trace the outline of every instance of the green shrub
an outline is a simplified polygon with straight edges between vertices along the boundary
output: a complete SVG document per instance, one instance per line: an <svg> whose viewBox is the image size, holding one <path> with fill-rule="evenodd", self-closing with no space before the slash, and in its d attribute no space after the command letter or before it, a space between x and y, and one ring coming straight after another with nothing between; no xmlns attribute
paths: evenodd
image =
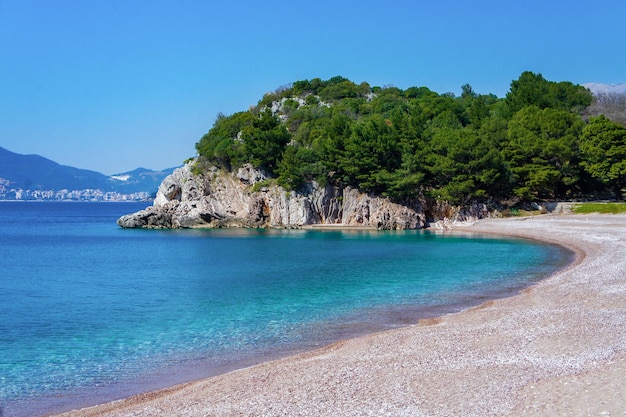
<svg viewBox="0 0 626 417"><path fill-rule="evenodd" d="M580 203L573 207L572 211L577 214L597 213L604 214L617 214L626 213L626 203Z"/></svg>
<svg viewBox="0 0 626 417"><path fill-rule="evenodd" d="M262 188L272 186L276 184L276 179L270 178L272 179L268 179L261 181L258 182L253 185L252 191L255 192L261 191Z"/></svg>

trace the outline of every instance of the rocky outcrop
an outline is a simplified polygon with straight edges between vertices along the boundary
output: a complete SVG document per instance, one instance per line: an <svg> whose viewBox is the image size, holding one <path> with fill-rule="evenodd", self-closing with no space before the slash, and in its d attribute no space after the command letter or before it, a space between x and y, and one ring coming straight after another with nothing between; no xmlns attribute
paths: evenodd
<svg viewBox="0 0 626 417"><path fill-rule="evenodd" d="M445 220L459 222L473 221L478 219L490 217L492 214L494 208L490 209L485 203L474 202L465 206L460 206L452 205L445 201L431 201L427 206L425 212L428 218L434 221Z"/></svg>
<svg viewBox="0 0 626 417"><path fill-rule="evenodd" d="M212 168L199 175L192 174L192 162L176 170L162 182L153 205L145 210L123 216L116 223L125 228L257 227L294 228L315 224L330 225L361 226L389 230L418 229L426 226L426 217L421 203L417 202L409 206L394 203L385 198L370 196L350 187L342 188L330 186L322 187L313 182L301 193L289 192L267 180L267 176L247 164L234 173Z"/></svg>

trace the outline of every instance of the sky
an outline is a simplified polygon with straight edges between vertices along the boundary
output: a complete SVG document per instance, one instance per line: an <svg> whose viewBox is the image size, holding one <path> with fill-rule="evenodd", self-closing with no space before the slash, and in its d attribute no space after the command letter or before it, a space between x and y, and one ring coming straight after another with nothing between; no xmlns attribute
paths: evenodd
<svg viewBox="0 0 626 417"><path fill-rule="evenodd" d="M403 88L425 86L439 93L460 93L462 84L470 84L475 92L505 97L511 84L524 70L542 74L549 81L594 82L610 84L626 83L626 36L623 30L626 1L528 0L469 1L461 0L384 0L251 1L235 0L0 0L0 146L16 153L41 155L62 164L112 174L143 167L157 170L177 166L195 155L195 143L211 128L218 113L228 114L249 109L268 92L297 80L343 76L355 82Z"/></svg>

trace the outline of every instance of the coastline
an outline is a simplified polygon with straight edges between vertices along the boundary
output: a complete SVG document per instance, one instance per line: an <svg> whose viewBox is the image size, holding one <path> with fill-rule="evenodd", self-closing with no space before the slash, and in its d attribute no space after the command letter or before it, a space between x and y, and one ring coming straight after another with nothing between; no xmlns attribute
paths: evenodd
<svg viewBox="0 0 626 417"><path fill-rule="evenodd" d="M512 297L494 300L458 313L420 321L414 325L339 342L321 349L269 362L210 378L136 396L124 400L61 414L65 416L248 415L400 415L422 416L457 415L474 416L507 415L623 415L626 409L626 277L626 215L546 215L537 217L483 220L454 230L521 237L557 243L577 252L577 259L573 264Z"/></svg>
<svg viewBox="0 0 626 417"><path fill-rule="evenodd" d="M365 230L367 231L378 230L376 227L372 226L348 225L344 224L310 224L301 226L301 229L306 230Z"/></svg>

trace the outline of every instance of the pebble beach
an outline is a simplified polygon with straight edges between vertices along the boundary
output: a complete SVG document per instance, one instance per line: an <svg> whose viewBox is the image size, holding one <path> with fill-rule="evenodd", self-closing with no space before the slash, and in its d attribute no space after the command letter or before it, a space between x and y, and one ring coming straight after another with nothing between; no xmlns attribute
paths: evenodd
<svg viewBox="0 0 626 417"><path fill-rule="evenodd" d="M425 319L407 327L342 341L320 349L273 361L210 378L67 413L61 416L438 416L626 416L626 215L571 215L567 214L503 219L485 219L472 224L454 225L451 233L487 233L536 239L563 245L576 253L576 260L566 268L512 297L490 301L458 313Z"/></svg>

